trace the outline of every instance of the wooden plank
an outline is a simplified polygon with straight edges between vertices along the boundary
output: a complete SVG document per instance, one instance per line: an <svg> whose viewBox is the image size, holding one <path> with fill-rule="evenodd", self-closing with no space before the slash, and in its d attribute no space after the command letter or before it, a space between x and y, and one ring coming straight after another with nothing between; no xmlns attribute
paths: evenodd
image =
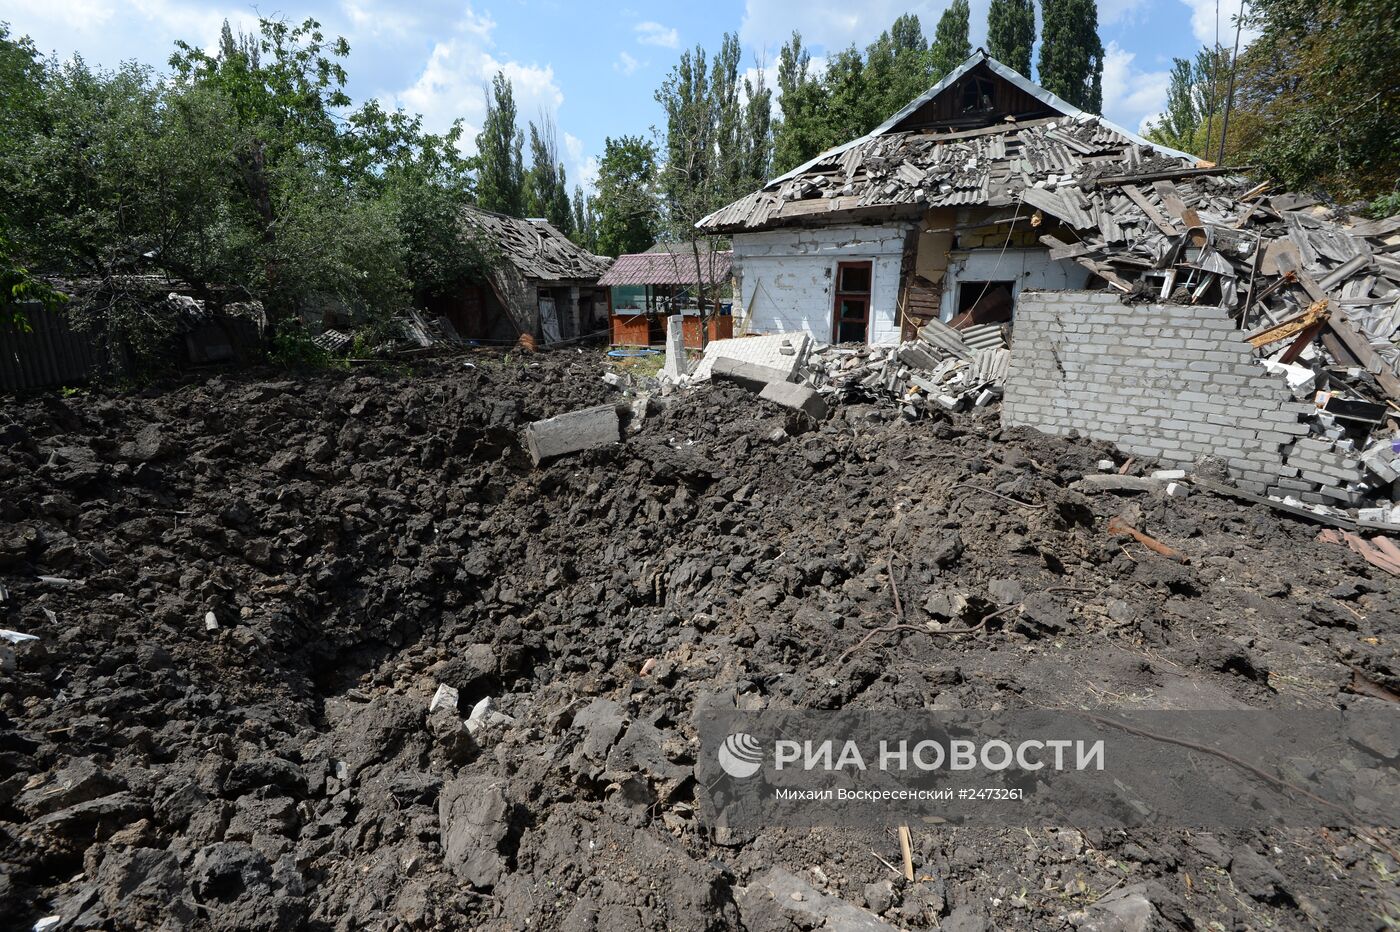
<svg viewBox="0 0 1400 932"><path fill-rule="evenodd" d="M1354 358L1371 373L1384 391L1394 400L1400 401L1400 379L1394 373L1387 362L1377 354L1366 338L1349 320L1343 311L1336 309L1328 321L1328 327L1346 347Z"/></svg>
<svg viewBox="0 0 1400 932"><path fill-rule="evenodd" d="M1168 236L1175 237L1180 231L1171 225L1151 204L1140 189L1133 185L1124 185L1122 189L1127 196L1139 207L1153 224L1162 232Z"/></svg>

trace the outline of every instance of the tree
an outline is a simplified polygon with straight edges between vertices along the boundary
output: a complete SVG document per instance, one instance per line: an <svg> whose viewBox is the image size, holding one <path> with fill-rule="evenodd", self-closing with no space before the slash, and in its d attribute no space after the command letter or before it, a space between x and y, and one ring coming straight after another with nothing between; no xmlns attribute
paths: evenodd
<svg viewBox="0 0 1400 932"><path fill-rule="evenodd" d="M865 83L869 93L872 116L882 121L897 112L935 83L930 70L929 48L917 16L913 14L903 14L895 20L894 24L866 49Z"/></svg>
<svg viewBox="0 0 1400 932"><path fill-rule="evenodd" d="M870 104L873 95L867 87L864 60L860 51L853 46L831 56L822 79L822 100L820 145L818 152L863 135L885 118L874 111Z"/></svg>
<svg viewBox="0 0 1400 932"><path fill-rule="evenodd" d="M555 123L548 114L542 114L539 127L532 121L529 126L531 166L524 179L525 212L530 216L543 217L567 236L573 232L574 216L567 191L564 165L559 157Z"/></svg>
<svg viewBox="0 0 1400 932"><path fill-rule="evenodd" d="M502 72L497 72L486 95L486 113L481 131L477 137L479 163L477 179L477 202L482 208L515 217L523 217L525 213L525 191L523 161L523 134L518 131L516 124L517 112L511 84Z"/></svg>
<svg viewBox="0 0 1400 932"><path fill-rule="evenodd" d="M1235 112L1231 118L1227 153L1258 166L1266 175L1291 188L1321 187L1341 198L1370 198L1395 192L1400 173L1400 70L1395 67L1396 50L1400 48L1400 0L1320 0L1253 0L1245 22L1260 34L1240 57Z"/></svg>
<svg viewBox="0 0 1400 932"><path fill-rule="evenodd" d="M130 63L113 72L91 68L81 60L42 63L21 43L0 39L0 204L5 229L0 231L0 273L5 286L42 299L31 270L85 279L68 310L80 324L104 331L139 352L167 335L174 319L152 304L145 289L132 289L133 273L161 272L173 286L185 286L213 306L251 298L262 302L275 336L306 307L332 302L369 317L398 311L409 299L425 301L484 269L488 250L461 233L460 212L473 193L472 161L459 153L460 123L441 135L425 133L418 117L386 112L374 101L346 116L344 40L326 40L313 20L296 27L264 20L257 35L236 35L227 27L209 54L178 42L169 76ZM22 99L33 118L12 119Z"/></svg>
<svg viewBox="0 0 1400 932"><path fill-rule="evenodd" d="M1168 86L1166 107L1160 118L1149 126L1146 134L1149 139L1177 149L1209 158L1219 143L1219 132L1222 128L1227 76L1231 68L1231 51L1224 48L1204 48L1192 59L1174 58Z"/></svg>
<svg viewBox="0 0 1400 932"><path fill-rule="evenodd" d="M597 192L596 250L603 254L613 256L642 252L654 245L659 227L659 214L656 201L657 151L653 144L638 135L605 139L604 152L599 164Z"/></svg>
<svg viewBox="0 0 1400 932"><path fill-rule="evenodd" d="M772 112L772 92L767 83L766 72L761 62L753 78L746 76L744 83L745 109L742 141L742 162L740 176L757 186L765 182L771 173L774 146Z"/></svg>
<svg viewBox="0 0 1400 932"><path fill-rule="evenodd" d="M1097 6L1095 0L1042 0L1042 42L1038 64L1039 84L1077 108L1098 114L1102 108L1102 94L1103 46L1097 32Z"/></svg>
<svg viewBox="0 0 1400 932"><path fill-rule="evenodd" d="M696 282L696 295L703 315L709 306L717 287L715 250L700 245L704 236L695 228L698 220L751 189L759 182L748 174L751 167L766 162L767 140L745 140L745 126L763 126L764 120L752 109L769 105L753 94L746 103L739 100L737 74L740 47L736 36L726 34L719 53L711 62L701 46L683 53L654 96L666 115L666 128L662 143L666 156L657 176L662 203L661 225L672 241L689 245L684 256L674 252L676 263L685 263L685 277Z"/></svg>
<svg viewBox="0 0 1400 932"><path fill-rule="evenodd" d="M356 310L386 309L407 299L407 283L401 272L401 240L390 215L355 187L357 137L344 131L339 114L352 103L343 89L347 78L342 62L350 52L344 38L328 40L312 18L294 27L281 20L262 19L258 35L235 35L225 22L216 56L179 41L170 61L176 75L170 89L223 121L212 138L226 143L236 196L227 206L236 225L222 241L246 260L228 271L240 291L261 299L274 334L311 298L335 297ZM213 154L201 164L219 164Z"/></svg>
<svg viewBox="0 0 1400 932"><path fill-rule="evenodd" d="M594 200L586 196L581 186L576 184L572 200L573 214L573 229L572 238L579 245L590 252L597 253L599 249L598 238L598 217Z"/></svg>
<svg viewBox="0 0 1400 932"><path fill-rule="evenodd" d="M1031 75L1032 53L1036 35L1036 17L1034 0L991 0L988 16L987 50L991 56L1029 79Z"/></svg>
<svg viewBox="0 0 1400 932"><path fill-rule="evenodd" d="M970 18L970 8L968 0L953 0L940 17L930 49L932 75L936 80L940 80L959 66L969 57L972 51L969 38Z"/></svg>
<svg viewBox="0 0 1400 932"><path fill-rule="evenodd" d="M826 130L821 112L825 101L825 92L821 83L811 70L810 53L803 45L800 34L795 31L780 51L777 72L777 81L781 119L774 132L774 172L784 173L818 155L826 147Z"/></svg>

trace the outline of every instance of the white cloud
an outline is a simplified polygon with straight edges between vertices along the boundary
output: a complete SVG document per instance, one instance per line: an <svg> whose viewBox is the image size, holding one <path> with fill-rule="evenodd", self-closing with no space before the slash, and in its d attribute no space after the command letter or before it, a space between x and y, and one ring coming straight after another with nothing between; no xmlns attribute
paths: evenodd
<svg viewBox="0 0 1400 932"><path fill-rule="evenodd" d="M564 96L556 81L552 66L498 59L492 52L494 21L468 7L463 17L455 24L453 37L436 42L424 67L411 86L390 97L390 104L421 115L428 131L444 132L457 117L464 121L465 128L460 145L465 152L475 152L475 136L480 130L486 110L485 97L492 78L499 70L510 80L520 122L539 112L555 113L563 102Z"/></svg>
<svg viewBox="0 0 1400 932"><path fill-rule="evenodd" d="M616 60L613 65L614 70L629 76L636 72L642 64L637 59L625 51L620 51L617 61Z"/></svg>
<svg viewBox="0 0 1400 932"><path fill-rule="evenodd" d="M38 3L28 0L0 0L0 21L8 21L14 33L31 35L41 52L56 48L73 48L76 39L81 39L87 55L96 63L110 66L133 57L151 60L138 52L148 47L160 52L154 59L163 63L175 39L182 39L196 46L206 48L216 44L224 21L228 20L235 31L257 31L257 16L247 7L201 6L176 0L54 0Z"/></svg>
<svg viewBox="0 0 1400 932"><path fill-rule="evenodd" d="M1098 22L1100 27L1114 25L1123 22L1133 22L1138 14L1146 5L1146 0L1101 0L1098 4Z"/></svg>
<svg viewBox="0 0 1400 932"><path fill-rule="evenodd" d="M680 46L678 30L653 21L639 23L633 28L639 43L674 49Z"/></svg>
<svg viewBox="0 0 1400 932"><path fill-rule="evenodd" d="M1218 37L1220 44L1233 48L1235 27L1235 19L1241 9L1244 0L1180 0L1184 5L1191 9L1191 22L1193 34L1202 45L1213 45ZM1243 49L1258 36L1258 31L1247 28L1241 31L1240 44ZM1217 21L1217 1L1219 17Z"/></svg>
<svg viewBox="0 0 1400 932"><path fill-rule="evenodd" d="M931 39L938 20L946 6L946 0L867 0L857 5L845 0L806 0L800 5L787 0L747 0L739 37L748 48L778 48L788 40L795 29L802 34L804 45L818 47L830 53L854 44L861 48L873 41L903 13L913 13L918 16L925 36ZM970 38L975 48L984 43L986 18L990 0L970 0Z"/></svg>
<svg viewBox="0 0 1400 932"><path fill-rule="evenodd" d="M385 6L373 0L341 0L340 9L349 22L356 37L382 37L404 38L422 26L420 18L411 11L403 7Z"/></svg>
<svg viewBox="0 0 1400 932"><path fill-rule="evenodd" d="M573 185L577 184L582 186L585 192L590 195L594 192L598 171L599 158L592 155L584 157L584 144L582 140L565 131L563 135L564 146L569 162L568 175L571 197Z"/></svg>
<svg viewBox="0 0 1400 932"><path fill-rule="evenodd" d="M1103 113L1111 120L1127 128L1141 132L1148 120L1155 120L1164 109L1170 76L1168 71L1138 71L1133 65L1136 55L1123 49L1115 42L1111 40L1106 47L1103 74Z"/></svg>

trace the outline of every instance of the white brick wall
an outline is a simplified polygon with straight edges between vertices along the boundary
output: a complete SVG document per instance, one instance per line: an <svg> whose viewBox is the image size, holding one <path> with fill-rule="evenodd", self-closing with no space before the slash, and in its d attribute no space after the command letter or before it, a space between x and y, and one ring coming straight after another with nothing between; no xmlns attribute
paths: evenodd
<svg viewBox="0 0 1400 932"><path fill-rule="evenodd" d="M1205 453L1223 458L1240 487L1262 493L1285 472L1280 448L1308 432L1298 416L1311 410L1312 404L1295 402L1280 381L1252 362L1251 348L1221 308L1167 305L1126 305L1110 292L1024 292L1017 306L1011 362L1002 415L1005 425L1033 427L1054 435L1071 432L1114 443L1124 451L1186 466Z"/></svg>
<svg viewBox="0 0 1400 932"><path fill-rule="evenodd" d="M898 343L897 308L901 266L906 239L913 223L889 223L877 226L856 225L807 229L786 229L734 235L735 270L740 284L739 299L733 313L741 320L752 311L748 326L750 334L806 331L822 342L831 340L835 272L838 261L872 261L871 323L868 341L877 344Z"/></svg>

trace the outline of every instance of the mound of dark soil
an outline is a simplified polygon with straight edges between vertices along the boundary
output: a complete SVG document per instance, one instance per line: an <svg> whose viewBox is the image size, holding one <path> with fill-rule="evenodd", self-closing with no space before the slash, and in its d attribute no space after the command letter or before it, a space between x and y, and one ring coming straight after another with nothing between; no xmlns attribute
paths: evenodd
<svg viewBox="0 0 1400 932"><path fill-rule="evenodd" d="M1374 688L1400 689L1394 651L1400 585L1343 548L1315 542L1316 528L1222 499L1079 494L1067 486L1116 453L1104 445L999 429L995 415L910 425L865 407L844 407L816 430L739 390L718 386L651 401L623 444L532 468L517 439L524 422L619 398L588 355L441 363L411 375L269 381L227 376L144 396L29 399L0 407L0 626L41 637L5 650L0 693L0 911L16 929L55 914L62 929L699 929L811 927L817 919L789 907L833 895L905 928L1375 928L1397 917L1394 849L1383 834L1334 832L1204 834L917 829L918 883L904 884L870 853L898 857L886 828L714 838L696 817L692 711L699 701L820 708L1095 707L1123 702L1280 707L1382 702L1347 692L1357 675ZM1105 532L1106 519L1128 508L1138 525L1191 557L1183 566ZM976 634L870 633L894 620L982 627ZM458 690L458 712L428 710L441 684Z"/></svg>

